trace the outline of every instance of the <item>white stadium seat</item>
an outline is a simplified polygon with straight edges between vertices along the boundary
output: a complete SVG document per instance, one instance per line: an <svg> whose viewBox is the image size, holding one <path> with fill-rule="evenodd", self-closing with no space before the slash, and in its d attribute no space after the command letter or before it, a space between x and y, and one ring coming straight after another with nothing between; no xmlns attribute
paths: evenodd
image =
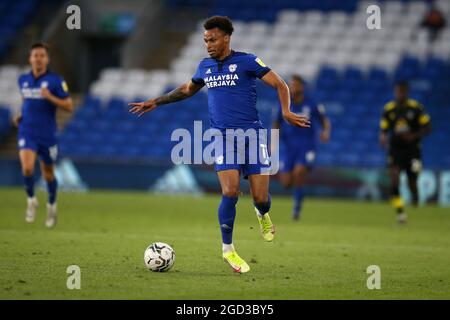
<svg viewBox="0 0 450 320"><path fill-rule="evenodd" d="M245 22L241 21L234 21L235 31L232 38L232 49L254 53L268 65L283 76L287 76L295 72L301 74L306 78L314 79L322 65L329 65L339 69L352 65L368 71L372 66L378 66L389 72L394 71L404 54L409 54L422 60L431 55L445 59L450 59L450 25L443 30L434 42L430 42L428 31L419 26L429 7L422 1L359 1L357 10L353 13L334 11L327 13L312 11L283 10L278 13L276 21L272 24L260 21ZM177 85L191 78L200 60L207 55L202 38L203 22L199 21L197 28L189 37L187 42L178 55L172 62L169 70L144 71L140 70L125 70L109 68L102 71L98 80L91 87L91 93L105 97L119 93L126 97L133 95L153 96L162 92L167 85ZM368 6L374 4L380 6L382 14L381 30L369 30L366 25ZM450 21L450 0L436 0L436 5ZM0 75L7 74L13 76L17 74L15 67L1 67ZM0 79L0 92L10 89Z"/></svg>

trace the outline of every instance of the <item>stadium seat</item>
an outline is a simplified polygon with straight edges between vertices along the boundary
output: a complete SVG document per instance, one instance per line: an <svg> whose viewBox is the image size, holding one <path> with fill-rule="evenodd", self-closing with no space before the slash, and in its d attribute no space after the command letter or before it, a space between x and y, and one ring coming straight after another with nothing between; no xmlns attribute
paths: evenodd
<svg viewBox="0 0 450 320"><path fill-rule="evenodd" d="M378 124L383 105L393 98L392 94L394 80L411 79L411 94L433 110L432 121L446 135L450 134L444 119L448 119L450 75L450 27L445 28L431 45L427 33L419 25L428 5L423 1L358 1L354 0L330 1L261 0L256 5L244 4L240 0L211 1L210 12L226 14L234 19L235 32L232 38L232 46L235 50L253 52L263 59L268 65L284 77L297 73L303 75L317 100L325 103L333 125L332 140L320 149L317 160L318 165L335 165L374 168L384 166L385 156L378 146ZM204 128L209 124L206 90L200 92L192 98L154 111L151 115L137 119L127 113L126 101L137 101L169 91L183 79L190 79L200 61L206 54L201 35L203 27L200 21L168 70L128 70L116 68L105 69L91 86L90 95L86 97L81 108L62 136L65 145L76 142L74 135L82 132L86 122L108 140L108 145L95 152L112 157L141 157L168 158L173 144L169 139L171 131L182 126L192 132L193 120L204 120ZM278 110L277 92L257 81L258 107L263 124L269 126L273 118L272 109ZM383 29L375 31L360 27L366 23L368 4L379 4L383 11ZM442 143L442 136L433 134L423 143L427 145ZM450 9L448 2L440 0L436 2L446 14ZM441 167L447 161L428 159L432 166ZM172 0L169 5L182 6L191 2ZM100 137L79 137L88 144ZM209 5L207 0L192 0L195 5ZM74 148L86 156L88 148ZM138 133L132 141L125 140L132 133ZM0 79L0 92L5 87ZM97 119L100 112L105 119ZM162 135L167 139L154 139ZM445 150L444 160L450 152ZM438 152L431 147L431 154Z"/></svg>

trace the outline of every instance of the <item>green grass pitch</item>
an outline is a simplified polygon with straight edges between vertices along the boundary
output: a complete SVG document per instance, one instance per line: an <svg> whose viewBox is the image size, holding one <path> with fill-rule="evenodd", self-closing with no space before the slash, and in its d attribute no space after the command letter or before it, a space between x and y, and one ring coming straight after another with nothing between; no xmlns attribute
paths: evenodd
<svg viewBox="0 0 450 320"><path fill-rule="evenodd" d="M44 225L46 193L38 193L40 204L37 221L31 225L24 222L25 197L22 190L2 188L0 192L0 299L433 299L450 299L450 210L431 206L416 209L408 208L410 220L408 226L396 226L394 213L388 204L330 200L306 199L302 220L298 224L290 221L291 202L289 198L274 196L271 215L277 229L275 243L265 243L260 235L250 197L242 197L238 204L234 236L234 242L239 254L250 263L251 271L242 275L234 273L221 259L221 243L216 211L220 196L193 197L159 196L143 193L119 192L61 193L59 199L59 223L55 229L47 230ZM176 261L173 269L166 273L154 273L144 269L143 253L148 244L156 241L168 242L176 251ZM66 268L74 264L81 268L81 290L68 290ZM368 290L366 283L369 276L366 272L368 265L378 265L381 270L381 290Z"/></svg>

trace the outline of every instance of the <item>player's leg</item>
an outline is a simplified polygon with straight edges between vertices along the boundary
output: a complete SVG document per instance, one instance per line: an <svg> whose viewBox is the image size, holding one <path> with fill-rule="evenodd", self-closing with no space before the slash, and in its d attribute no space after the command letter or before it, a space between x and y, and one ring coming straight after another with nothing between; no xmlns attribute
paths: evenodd
<svg viewBox="0 0 450 320"><path fill-rule="evenodd" d="M299 164L294 167L293 174L294 195L293 220L299 220L300 218L303 200L304 195L303 194L303 187L305 184L306 176L308 172L308 168L303 165Z"/></svg>
<svg viewBox="0 0 450 320"><path fill-rule="evenodd" d="M412 205L416 207L418 206L418 190L417 183L418 177L417 173L412 172L408 171L410 172L407 172L408 181L408 185L412 196Z"/></svg>
<svg viewBox="0 0 450 320"><path fill-rule="evenodd" d="M47 216L45 224L49 228L55 227L57 220L57 204L56 206L57 188L58 186L54 171L55 171L55 164L57 156L57 146L55 145L49 147L48 145L39 145L38 150L38 154L41 159L41 170L44 180L46 181L48 194L47 212Z"/></svg>
<svg viewBox="0 0 450 320"><path fill-rule="evenodd" d="M291 189L294 185L294 177L293 179L294 174L295 158L295 154L292 150L290 151L284 150L280 155L280 168L279 179L281 183L286 189ZM294 189L293 197L294 199L294 206L295 208L296 196L296 190Z"/></svg>
<svg viewBox="0 0 450 320"><path fill-rule="evenodd" d="M395 209L397 213L397 219L400 224L406 223L407 217L404 208L404 204L403 200L400 195L399 189L400 179L400 167L396 165L391 165L389 169L389 173L391 182L391 189L392 205Z"/></svg>
<svg viewBox="0 0 450 320"><path fill-rule="evenodd" d="M54 164L47 164L43 161L41 161L41 170L44 180L46 181L48 194L47 211L46 225L49 229L55 226L57 221L57 208L56 204L57 190L57 180L54 173Z"/></svg>
<svg viewBox="0 0 450 320"><path fill-rule="evenodd" d="M293 172L280 172L279 176L279 180L281 184L282 184L284 188L289 189L291 188L293 184L292 173Z"/></svg>
<svg viewBox="0 0 450 320"><path fill-rule="evenodd" d="M230 264L234 271L242 273L248 272L250 269L247 263L243 259L239 257L234 248L232 237L236 212L236 206L238 199L239 192L240 174L237 169L221 170L217 172L221 187L222 193L222 198L219 206L218 213L219 222L222 236L222 248L224 260Z"/></svg>
<svg viewBox="0 0 450 320"><path fill-rule="evenodd" d="M257 217L259 222L262 235L265 240L271 242L274 238L275 228L270 218L269 213L271 205L271 197L269 193L269 175L256 174L248 175L250 185L250 189L254 204Z"/></svg>
<svg viewBox="0 0 450 320"><path fill-rule="evenodd" d="M303 202L304 194L304 187L306 180L307 172L313 169L315 158L315 152L314 148L307 148L303 149L299 149L295 154L295 157L293 161L294 165L293 170L294 199L294 203L292 215L294 221L298 221L300 217Z"/></svg>
<svg viewBox="0 0 450 320"><path fill-rule="evenodd" d="M412 202L413 206L417 207L419 198L417 183L419 173L420 173L422 165L421 160L417 158L413 158L410 163L410 167L406 171L408 179L408 184L410 191L412 195Z"/></svg>
<svg viewBox="0 0 450 320"><path fill-rule="evenodd" d="M34 176L34 168L37 156L35 151L31 149L20 149L19 154L22 172L25 188L27 195L27 207L25 220L30 223L34 222L36 214L38 203L34 193L34 183L35 185Z"/></svg>
<svg viewBox="0 0 450 320"><path fill-rule="evenodd" d="M292 187L293 183L292 171L294 166L294 159L292 155L292 154L293 153L286 150L282 150L284 151L280 153L280 157L279 178L280 182L283 186L284 188L289 189Z"/></svg>

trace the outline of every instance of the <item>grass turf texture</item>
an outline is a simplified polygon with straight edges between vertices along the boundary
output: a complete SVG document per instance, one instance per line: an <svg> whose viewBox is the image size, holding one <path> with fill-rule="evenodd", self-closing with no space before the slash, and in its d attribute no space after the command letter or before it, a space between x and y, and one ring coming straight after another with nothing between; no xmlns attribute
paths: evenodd
<svg viewBox="0 0 450 320"><path fill-rule="evenodd" d="M450 299L450 210L430 206L408 211L410 220L408 226L396 226L393 210L386 204L306 199L302 221L294 224L290 219L291 203L290 198L274 197L271 216L277 228L275 243L265 243L260 235L250 197L242 197L238 203L234 239L238 252L249 264L252 269L247 275L236 274L222 261L220 236L216 211L220 198L216 195L201 198L158 196L142 193L110 192L92 192L85 194L61 193L59 199L59 221L56 229L48 230L44 227L46 194L38 193L40 205L36 222L31 225L24 222L25 198L21 189L0 189L0 299L402 299ZM167 273L154 273L144 269L143 253L148 244L156 241L166 242L173 246L177 256L174 268ZM381 269L381 290L368 290L366 284L367 278L366 267L377 264ZM68 290L66 268L73 264L81 267L81 290Z"/></svg>

